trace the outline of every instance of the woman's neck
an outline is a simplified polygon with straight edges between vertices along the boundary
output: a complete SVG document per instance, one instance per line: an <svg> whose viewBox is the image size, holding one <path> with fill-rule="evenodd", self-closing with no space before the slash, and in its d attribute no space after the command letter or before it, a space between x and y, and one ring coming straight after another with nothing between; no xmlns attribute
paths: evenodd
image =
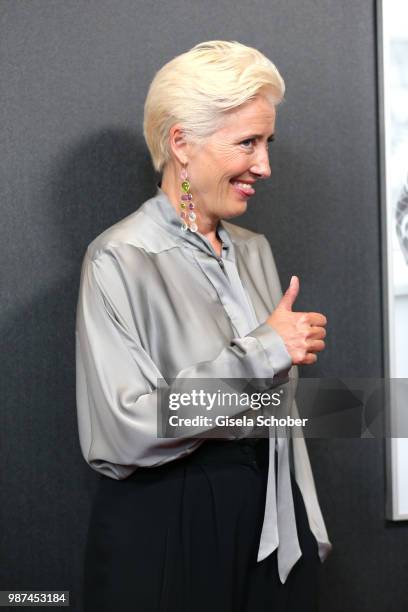
<svg viewBox="0 0 408 612"><path fill-rule="evenodd" d="M205 210L201 209L199 204L195 211L197 215L196 221L199 233L206 237L213 247L217 255L221 257L222 244L217 234L217 228L219 220L205 214ZM163 172L161 183L161 189L167 196L177 213L180 214L180 203L181 181L178 175L179 173L173 165L168 165Z"/></svg>

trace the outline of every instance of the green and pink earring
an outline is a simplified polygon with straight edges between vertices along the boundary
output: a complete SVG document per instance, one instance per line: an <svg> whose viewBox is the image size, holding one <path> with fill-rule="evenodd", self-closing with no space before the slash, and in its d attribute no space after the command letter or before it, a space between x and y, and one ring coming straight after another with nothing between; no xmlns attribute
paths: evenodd
<svg viewBox="0 0 408 612"><path fill-rule="evenodd" d="M182 168L180 175L182 181L181 186L182 191L180 205L181 210L180 214L181 222L181 230L185 233L188 229L193 232L197 232L198 228L196 221L195 204L193 201L193 197L190 191L190 183L188 179L187 168Z"/></svg>

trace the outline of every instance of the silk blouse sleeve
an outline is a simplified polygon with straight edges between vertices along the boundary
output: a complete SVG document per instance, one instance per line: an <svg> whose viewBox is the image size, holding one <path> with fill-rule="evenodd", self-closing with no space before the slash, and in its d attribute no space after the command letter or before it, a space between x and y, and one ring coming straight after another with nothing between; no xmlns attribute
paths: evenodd
<svg viewBox="0 0 408 612"><path fill-rule="evenodd" d="M82 267L76 321L76 361L77 413L81 450L86 461L95 470L116 479L127 478L138 466L156 466L188 454L201 444L203 440L190 438L157 438L157 422L158 380L164 376L142 345L140 331L137 327L125 286L122 282L114 258L110 253L102 253L93 259L86 253ZM268 324L264 323L244 337L232 339L212 360L193 364L181 370L175 378L229 378L256 379L261 387L268 388L275 374L290 367L290 358L280 337ZM150 295L154 295L154 287L149 287Z"/></svg>

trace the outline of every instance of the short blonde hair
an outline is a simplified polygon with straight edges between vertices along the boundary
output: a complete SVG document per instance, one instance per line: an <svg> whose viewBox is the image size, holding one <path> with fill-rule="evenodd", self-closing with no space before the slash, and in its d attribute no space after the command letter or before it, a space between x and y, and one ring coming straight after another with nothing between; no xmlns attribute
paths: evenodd
<svg viewBox="0 0 408 612"><path fill-rule="evenodd" d="M177 122L183 126L186 137L198 142L206 138L220 127L224 114L255 98L258 94L264 94L274 106L282 101L286 85L275 65L259 51L235 41L216 41L202 42L165 64L155 75L149 88L144 107L144 136L156 171L160 172L170 158L169 130Z"/></svg>

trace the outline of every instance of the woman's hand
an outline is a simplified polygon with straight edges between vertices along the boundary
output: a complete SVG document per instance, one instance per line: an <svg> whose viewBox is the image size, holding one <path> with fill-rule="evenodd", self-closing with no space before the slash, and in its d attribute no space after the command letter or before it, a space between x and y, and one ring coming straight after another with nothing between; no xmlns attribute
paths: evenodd
<svg viewBox="0 0 408 612"><path fill-rule="evenodd" d="M324 327L327 322L326 318L323 314L311 312L292 312L292 307L297 297L299 290L299 280L297 276L293 276L289 287L280 301L277 307L269 317L266 322L276 330L282 338L291 357L294 365L307 365L315 363L317 359L316 353L321 351L326 347L323 339L326 335L326 331Z"/></svg>

